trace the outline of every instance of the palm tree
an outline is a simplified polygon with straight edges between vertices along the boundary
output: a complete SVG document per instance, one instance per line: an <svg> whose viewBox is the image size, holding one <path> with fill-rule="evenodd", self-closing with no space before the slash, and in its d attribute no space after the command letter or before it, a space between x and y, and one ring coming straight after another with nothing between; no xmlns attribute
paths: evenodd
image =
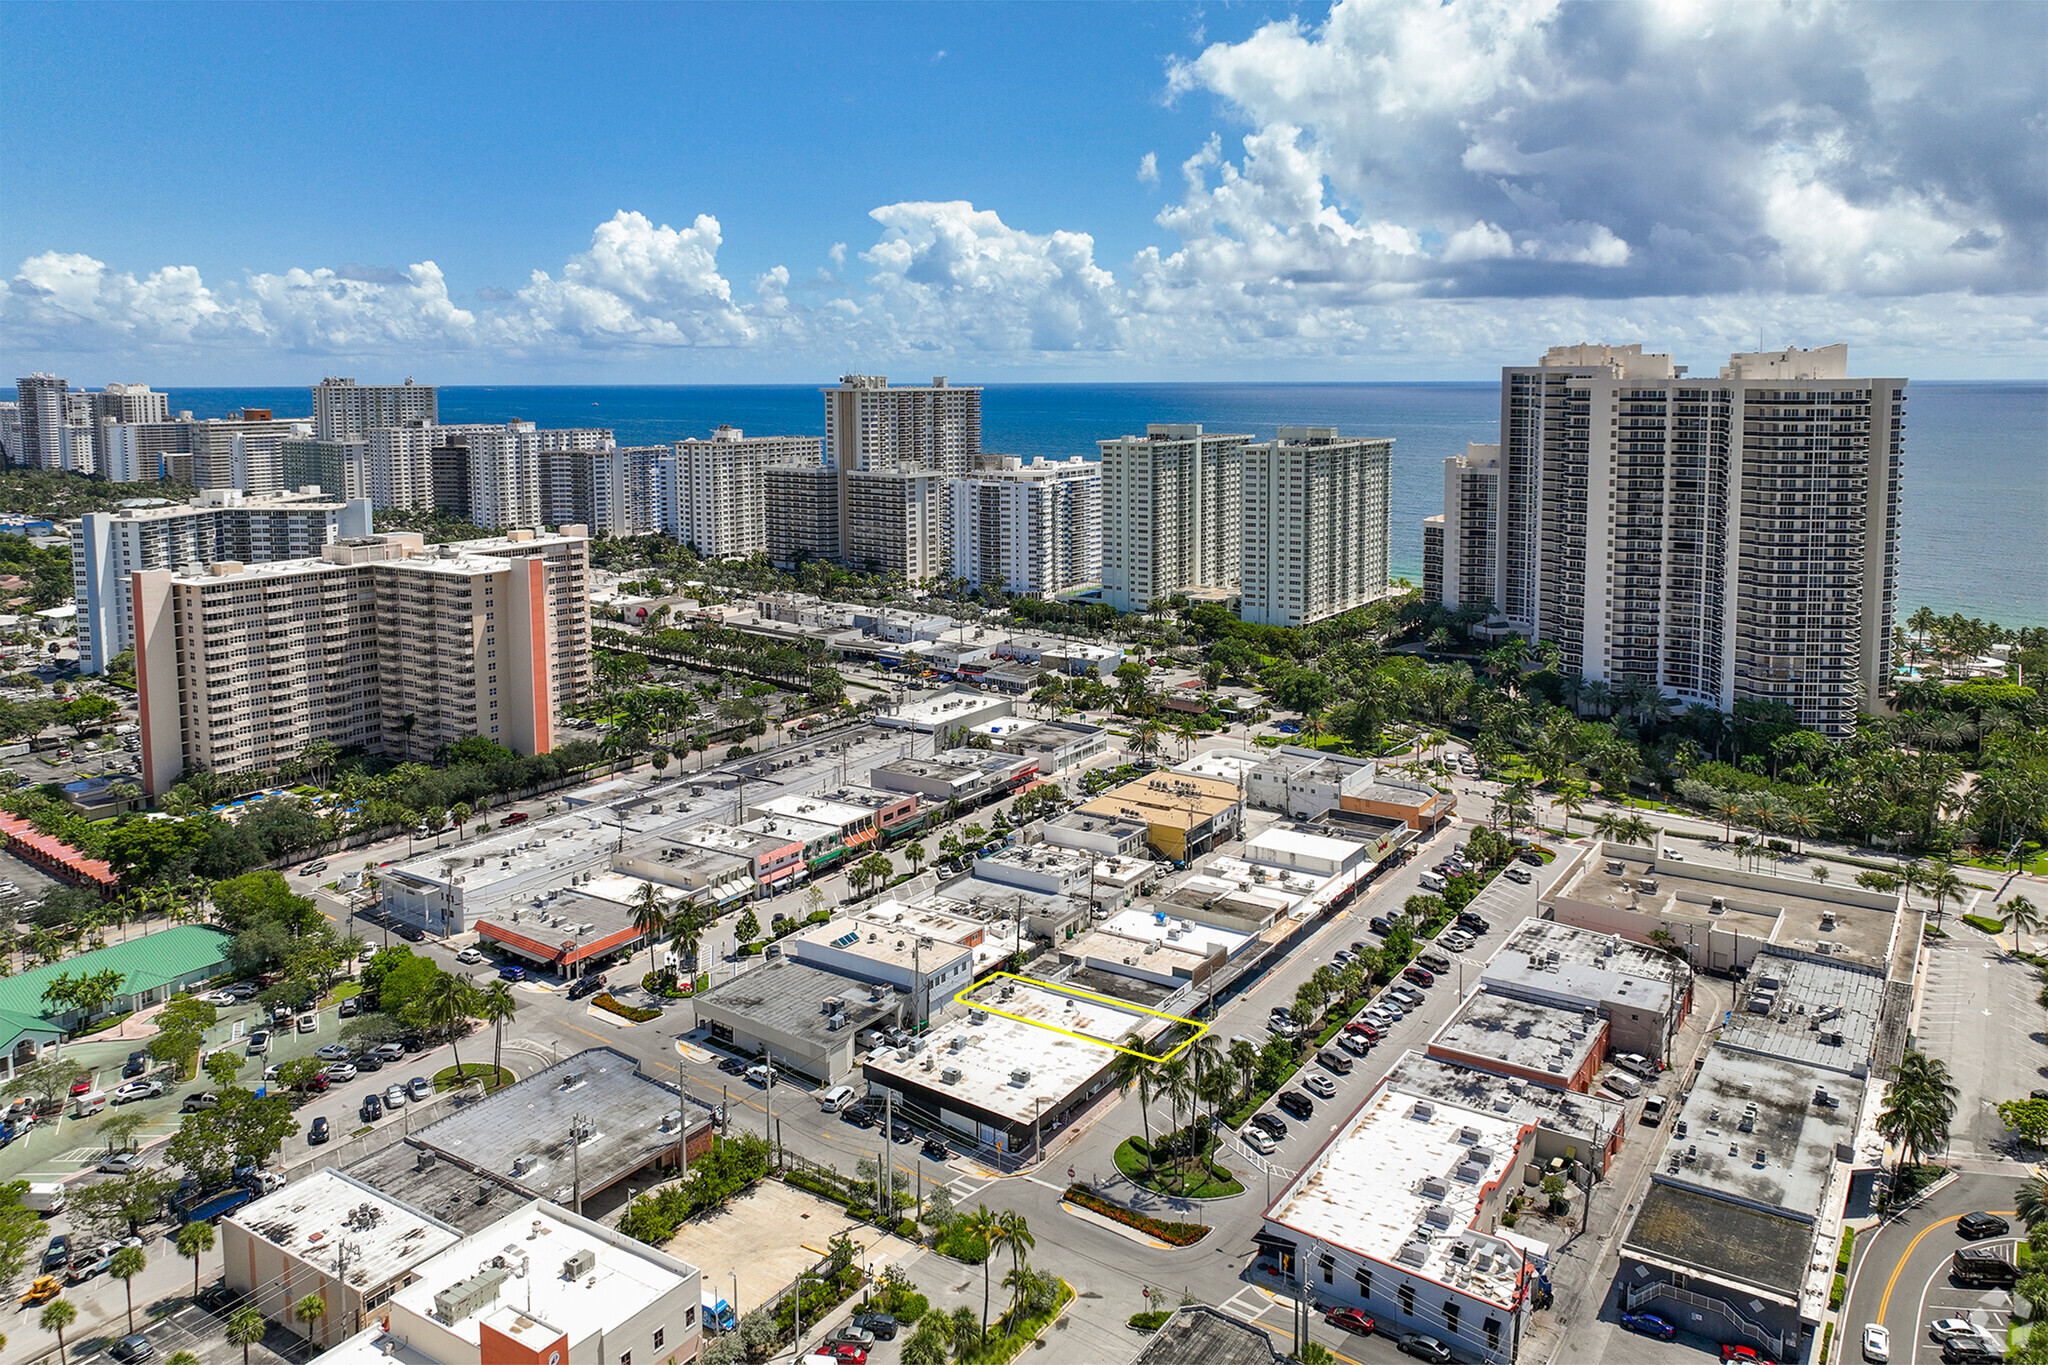
<svg viewBox="0 0 2048 1365"><path fill-rule="evenodd" d="M293 1317L306 1326L308 1338L310 1341L312 1324L325 1317L328 1308L325 1301L318 1293L307 1295L294 1304L292 1311Z"/></svg>
<svg viewBox="0 0 2048 1365"><path fill-rule="evenodd" d="M1007 1208L998 1218L1001 1240L1010 1250L1013 1260L1013 1274L1021 1284L1027 1253L1035 1247L1035 1239L1023 1214ZM991 1258L995 1249L991 1243Z"/></svg>
<svg viewBox="0 0 2048 1365"><path fill-rule="evenodd" d="M905 846L903 850L904 855L911 865L913 877L917 874L923 863L929 857L927 848L920 842L912 842Z"/></svg>
<svg viewBox="0 0 2048 1365"><path fill-rule="evenodd" d="M519 1004L508 983L501 979L493 981L478 993L475 1002L478 1017L494 1027L493 1064L493 1088L497 1085L502 1072L501 1062L504 1025L515 1018Z"/></svg>
<svg viewBox="0 0 2048 1365"><path fill-rule="evenodd" d="M132 1279L148 1267L148 1257L141 1248L124 1246L113 1254L108 1265L108 1274L123 1281L127 1299L127 1317L130 1335L134 1334Z"/></svg>
<svg viewBox="0 0 2048 1365"><path fill-rule="evenodd" d="M1565 813L1565 832L1569 835L1571 819L1583 812L1588 803L1590 793L1588 783L1582 777L1567 777L1558 782L1553 803Z"/></svg>
<svg viewBox="0 0 2048 1365"><path fill-rule="evenodd" d="M648 945L651 956L657 951L657 944L667 925L669 907L659 887L651 882L643 885L631 903L633 927Z"/></svg>
<svg viewBox="0 0 2048 1365"><path fill-rule="evenodd" d="M2004 905L2000 918L2004 927L2011 930L2015 934L2014 953L2020 952L2022 932L2037 933L2044 927L2048 927L2048 916L2044 916L2024 894L2014 897Z"/></svg>
<svg viewBox="0 0 2048 1365"><path fill-rule="evenodd" d="M1007 1240L1007 1233L1000 1215L994 1213L984 1204L979 1204L975 1211L962 1217L961 1224L967 1237L980 1239L987 1250L984 1260L984 1306L981 1318L981 1339L985 1344L988 1316L991 1268L998 1246Z"/></svg>
<svg viewBox="0 0 2048 1365"><path fill-rule="evenodd" d="M1877 1121L1880 1133L1900 1147L1899 1170L1903 1170L1909 1155L1916 1158L1947 1142L1959 1089L1952 1083L1946 1064L1910 1048L1902 1059L1896 1079L1885 1089L1884 1104Z"/></svg>
<svg viewBox="0 0 2048 1365"><path fill-rule="evenodd" d="M1193 1078L1187 1061L1182 1057L1159 1064L1157 1076L1157 1087L1161 1095L1168 1100L1172 1121L1168 1141L1183 1128L1179 1119L1183 1110L1192 1108L1193 1090ZM1176 1171L1185 1181L1185 1159L1183 1151L1176 1145L1174 1160Z"/></svg>
<svg viewBox="0 0 2048 1365"><path fill-rule="evenodd" d="M1240 1094L1249 1095L1255 1086L1259 1059L1257 1046L1244 1038L1231 1042L1228 1053L1230 1065L1237 1072L1241 1081Z"/></svg>
<svg viewBox="0 0 2048 1365"><path fill-rule="evenodd" d="M2048 1180L2036 1174L2026 1179L2015 1196L2015 1212L2029 1230L2048 1221Z"/></svg>
<svg viewBox="0 0 2048 1365"><path fill-rule="evenodd" d="M185 1224L174 1236L173 1241L178 1253L191 1259L194 1265L194 1291L195 1298L199 1291L200 1262L203 1255L213 1249L216 1240L214 1228L203 1220Z"/></svg>
<svg viewBox="0 0 2048 1365"><path fill-rule="evenodd" d="M253 1307L243 1307L235 1312L229 1319L226 1326L226 1340L232 1345L238 1345L243 1349L244 1365L248 1365L249 1347L262 1339L266 1330L266 1324L262 1314Z"/></svg>
<svg viewBox="0 0 2048 1365"><path fill-rule="evenodd" d="M694 981L698 952L703 933L710 923L709 915L699 906L685 904L670 921L669 930L670 945L678 962L686 963L688 973Z"/></svg>
<svg viewBox="0 0 2048 1365"><path fill-rule="evenodd" d="M427 1023L436 1030L449 1030L457 1080L465 1074L459 1056L459 1034L466 1023L474 1006L475 988L464 979L451 973L441 973L426 986L419 996L420 1007Z"/></svg>
<svg viewBox="0 0 2048 1365"><path fill-rule="evenodd" d="M1732 826L1736 822L1744 819L1748 813L1747 809L1736 799L1732 797L1715 806L1714 814L1724 820L1724 840L1732 839Z"/></svg>
<svg viewBox="0 0 2048 1365"><path fill-rule="evenodd" d="M58 1359L60 1363L65 1359L66 1353L64 1330L75 1322L78 1314L77 1308L66 1299L59 1297L50 1301L42 1310L38 1319L39 1324L44 1330L53 1332L57 1337L59 1344Z"/></svg>
<svg viewBox="0 0 2048 1365"><path fill-rule="evenodd" d="M1967 889L1965 883L1955 874L1951 865L1945 862L1920 873L1918 884L1921 890L1934 898L1936 919L1938 925L1947 899L1959 898Z"/></svg>

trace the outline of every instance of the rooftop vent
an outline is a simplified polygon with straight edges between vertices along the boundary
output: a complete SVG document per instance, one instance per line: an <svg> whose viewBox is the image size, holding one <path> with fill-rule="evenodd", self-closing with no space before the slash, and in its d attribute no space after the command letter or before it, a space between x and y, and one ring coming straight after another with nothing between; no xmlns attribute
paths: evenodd
<svg viewBox="0 0 2048 1365"><path fill-rule="evenodd" d="M1433 1122L1434 1112L1434 1105L1426 1101L1417 1101L1409 1112L1409 1117L1424 1123Z"/></svg>
<svg viewBox="0 0 2048 1365"><path fill-rule="evenodd" d="M578 1250L565 1260L563 1266L562 1279L578 1279L595 1271L595 1252L587 1248Z"/></svg>
<svg viewBox="0 0 2048 1365"><path fill-rule="evenodd" d="M1478 1129L1468 1126L1460 1127L1457 1137L1459 1143L1468 1146L1473 1146L1479 1143L1482 1136Z"/></svg>
<svg viewBox="0 0 2048 1365"><path fill-rule="evenodd" d="M1425 1198L1440 1202L1449 1196L1449 1185L1443 1178L1433 1176L1423 1179L1419 1193Z"/></svg>
<svg viewBox="0 0 2048 1365"><path fill-rule="evenodd" d="M961 1068L948 1066L940 1072L942 1082L949 1084L956 1084L964 1077Z"/></svg>

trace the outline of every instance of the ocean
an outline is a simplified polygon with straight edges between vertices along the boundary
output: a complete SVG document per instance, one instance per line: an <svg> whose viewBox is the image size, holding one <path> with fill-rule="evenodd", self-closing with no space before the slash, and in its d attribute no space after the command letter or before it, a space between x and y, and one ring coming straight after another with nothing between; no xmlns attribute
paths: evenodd
<svg viewBox="0 0 2048 1365"><path fill-rule="evenodd" d="M1900 598L1901 616L1923 606L2012 625L2048 625L2048 383L1923 383L1910 386ZM1394 437L1394 573L1420 581L1422 519L1441 510L1441 461L1472 441L1493 442L1498 432L1498 384L1466 383L987 385L983 397L983 449L1027 456L1095 455L1097 440L1143 431L1147 421L1200 422L1209 430L1270 437L1279 425L1331 425L1344 433ZM816 386L448 387L440 389L440 416L447 423L529 419L544 427L610 427L621 444L663 444L728 423L759 434L823 434L823 404ZM307 413L312 403L306 388L174 389L170 405L202 417L226 415L244 406L273 408L280 416Z"/></svg>

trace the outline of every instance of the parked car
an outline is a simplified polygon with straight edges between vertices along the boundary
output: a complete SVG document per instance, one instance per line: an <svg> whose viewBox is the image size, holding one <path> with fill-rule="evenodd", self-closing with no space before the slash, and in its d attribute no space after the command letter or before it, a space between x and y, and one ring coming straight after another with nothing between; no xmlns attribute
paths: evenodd
<svg viewBox="0 0 2048 1365"><path fill-rule="evenodd" d="M400 1042L387 1042L375 1048L374 1055L381 1061L387 1063L402 1061L406 1050Z"/></svg>
<svg viewBox="0 0 2048 1365"><path fill-rule="evenodd" d="M926 1137L921 1146L922 1153L927 1159L939 1162L950 1160L952 1154L944 1142L936 1135Z"/></svg>
<svg viewBox="0 0 2048 1365"><path fill-rule="evenodd" d="M42 1261L42 1271L49 1272L67 1266L71 1258L71 1244L68 1235L58 1234L49 1239Z"/></svg>
<svg viewBox="0 0 2048 1365"><path fill-rule="evenodd" d="M1357 1308L1337 1308L1326 1314L1325 1320L1327 1324L1358 1335L1372 1336L1376 1326L1375 1320Z"/></svg>
<svg viewBox="0 0 2048 1365"><path fill-rule="evenodd" d="M331 1063L325 1068L323 1073L331 1083L343 1083L357 1078L358 1068L353 1064L346 1061Z"/></svg>
<svg viewBox="0 0 2048 1365"><path fill-rule="evenodd" d="M567 997L572 1000L581 999L604 989L607 984L606 974L599 973L580 978L568 988Z"/></svg>
<svg viewBox="0 0 2048 1365"><path fill-rule="evenodd" d="M485 955L479 950L473 946L462 949L455 957L458 962L466 964L475 964L483 961Z"/></svg>
<svg viewBox="0 0 2048 1365"><path fill-rule="evenodd" d="M1979 1211L1964 1215L1958 1220L1957 1232L1966 1239L1979 1239L2006 1234L2009 1230L2009 1223L1999 1216Z"/></svg>
<svg viewBox="0 0 2048 1365"><path fill-rule="evenodd" d="M362 1007L362 997L358 996L351 996L340 1001L338 1008L338 1018L349 1018L357 1016L360 1012Z"/></svg>
<svg viewBox="0 0 2048 1365"><path fill-rule="evenodd" d="M188 1094L181 1103L181 1113L191 1113L216 1108L219 1102L217 1094L209 1092Z"/></svg>
<svg viewBox="0 0 2048 1365"><path fill-rule="evenodd" d="M1361 1033L1348 1031L1339 1035L1335 1042L1340 1048L1356 1057L1363 1057L1367 1055L1372 1044L1368 1037Z"/></svg>
<svg viewBox="0 0 2048 1365"><path fill-rule="evenodd" d="M1476 935L1482 935L1488 931L1490 926L1483 916L1474 911L1464 911L1459 913L1455 922L1458 927Z"/></svg>
<svg viewBox="0 0 2048 1365"><path fill-rule="evenodd" d="M1392 922L1385 916L1375 916L1369 920L1369 927L1372 932L1385 936L1391 934L1393 927Z"/></svg>
<svg viewBox="0 0 2048 1365"><path fill-rule="evenodd" d="M1623 1313L1620 1318L1621 1325L1631 1330L1668 1341L1675 1337L1676 1329L1675 1325L1661 1316L1651 1313Z"/></svg>
<svg viewBox="0 0 2048 1365"><path fill-rule="evenodd" d="M1864 1326L1862 1337L1862 1351L1864 1359L1882 1365L1890 1359L1889 1331L1881 1324L1871 1323Z"/></svg>
<svg viewBox="0 0 2048 1365"><path fill-rule="evenodd" d="M503 826L511 826L527 822L531 818L528 813L520 812L513 812L503 817L499 823Z"/></svg>
<svg viewBox="0 0 2048 1365"><path fill-rule="evenodd" d="M1543 865L1542 855L1532 850L1526 850L1516 855L1519 862L1535 867L1539 867Z"/></svg>
<svg viewBox="0 0 2048 1365"><path fill-rule="evenodd" d="M1525 867L1513 866L1504 870L1502 875L1511 881L1520 884L1529 884L1532 880L1532 875Z"/></svg>
<svg viewBox="0 0 2048 1365"><path fill-rule="evenodd" d="M323 1115L314 1119L308 1131L308 1139L309 1145L319 1145L327 1143L331 1136L331 1127L329 1119Z"/></svg>
<svg viewBox="0 0 2048 1365"><path fill-rule="evenodd" d="M73 1098L88 1093L93 1089L93 1079L91 1075L87 1075L76 1080L72 1083L69 1093Z"/></svg>
<svg viewBox="0 0 2048 1365"><path fill-rule="evenodd" d="M1411 965L1403 970L1402 975L1405 979L1423 987L1433 986L1436 976L1426 968L1416 965Z"/></svg>
<svg viewBox="0 0 2048 1365"><path fill-rule="evenodd" d="M415 1076L406 1083L407 1092L410 1099L415 1102L423 1102L432 1097L433 1091L432 1086L426 1078Z"/></svg>
<svg viewBox="0 0 2048 1365"><path fill-rule="evenodd" d="M1468 933L1457 929L1448 929L1438 936L1437 943L1448 951L1463 953L1473 946L1474 940Z"/></svg>
<svg viewBox="0 0 2048 1365"><path fill-rule="evenodd" d="M142 1169L148 1165L148 1159L136 1152L122 1152L111 1156L100 1162L97 1167L100 1172L117 1175L126 1175Z"/></svg>
<svg viewBox="0 0 2048 1365"><path fill-rule="evenodd" d="M409 925L402 925L395 928L394 932L407 941L415 943L423 941L425 937L424 932L417 928Z"/></svg>
<svg viewBox="0 0 2048 1365"><path fill-rule="evenodd" d="M842 1120L863 1129L873 1128L879 1121L879 1116L862 1104L854 1104L841 1109L838 1114Z"/></svg>
<svg viewBox="0 0 2048 1365"><path fill-rule="evenodd" d="M1437 1338L1420 1334L1407 1334L1398 1339L1397 1347L1403 1353L1435 1365L1450 1365L1454 1358L1449 1348Z"/></svg>
<svg viewBox="0 0 2048 1365"><path fill-rule="evenodd" d="M1317 1061L1327 1069L1340 1075L1349 1075L1354 1068L1353 1061L1341 1053L1326 1048L1317 1054Z"/></svg>
<svg viewBox="0 0 2048 1365"><path fill-rule="evenodd" d="M1335 1082L1329 1076L1315 1072L1302 1081L1303 1088L1324 1099L1329 1099L1335 1096L1337 1088Z"/></svg>
<svg viewBox="0 0 2048 1365"><path fill-rule="evenodd" d="M164 1092L164 1086L161 1081L152 1078L129 1081L117 1087L110 1096L111 1102L118 1105L136 1100L160 1097Z"/></svg>
<svg viewBox="0 0 2048 1365"><path fill-rule="evenodd" d="M373 1123L384 1115L384 1106L379 1096L373 1093L366 1096L359 1107L359 1117L363 1123Z"/></svg>
<svg viewBox="0 0 2048 1365"><path fill-rule="evenodd" d="M871 1348L876 1336L872 1331L857 1324L851 1324L839 1330L831 1339L832 1343L847 1342L866 1348Z"/></svg>
<svg viewBox="0 0 2048 1365"><path fill-rule="evenodd" d="M325 1073L313 1075L297 1083L294 1088L306 1093L324 1093L333 1083Z"/></svg>
<svg viewBox="0 0 2048 1365"><path fill-rule="evenodd" d="M1964 1337L1953 1337L1941 1345L1941 1358L1945 1365L1978 1365L1982 1363L2002 1360L2005 1354L1979 1335Z"/></svg>
<svg viewBox="0 0 2048 1365"><path fill-rule="evenodd" d="M318 1018L317 1013L308 1013L298 1017L296 1024L296 1031L301 1034L309 1033L317 1031L318 1025Z"/></svg>
<svg viewBox="0 0 2048 1365"><path fill-rule="evenodd" d="M500 978L506 981L515 983L524 981L527 975L525 967L514 964L505 964L499 968L498 974Z"/></svg>
<svg viewBox="0 0 2048 1365"><path fill-rule="evenodd" d="M404 1087L396 1083L386 1088L383 1096L386 1108L393 1110L403 1107L407 1102L407 1094Z"/></svg>
<svg viewBox="0 0 2048 1365"><path fill-rule="evenodd" d="M1977 1335L1977 1328L1966 1319L1956 1318L1945 1318L1936 1320L1929 1324L1929 1335L1936 1343L1944 1343L1954 1337L1971 1337Z"/></svg>
<svg viewBox="0 0 2048 1365"><path fill-rule="evenodd" d="M896 1318L891 1314L875 1312L857 1313L852 1320L852 1325L872 1334L874 1340L893 1340L897 1333L898 1325Z"/></svg>
<svg viewBox="0 0 2048 1365"><path fill-rule="evenodd" d="M1296 1119L1305 1120L1312 1115L1314 1107L1308 1096L1296 1090L1282 1091L1275 1103Z"/></svg>
<svg viewBox="0 0 2048 1365"><path fill-rule="evenodd" d="M150 1068L153 1059L147 1051L137 1051L130 1054L122 1070L122 1079L131 1079L140 1076Z"/></svg>
<svg viewBox="0 0 2048 1365"><path fill-rule="evenodd" d="M321 1060L333 1062L351 1060L351 1048L346 1045L337 1043L323 1046L315 1051L314 1055Z"/></svg>
<svg viewBox="0 0 2048 1365"><path fill-rule="evenodd" d="M1283 1140L1287 1135L1288 1130L1284 1121L1268 1111L1255 1114L1247 1121L1248 1125L1261 1129L1277 1140Z"/></svg>
<svg viewBox="0 0 2048 1365"><path fill-rule="evenodd" d="M156 1349L146 1336L138 1333L125 1336L108 1348L108 1356L124 1365L137 1365L154 1360L156 1356Z"/></svg>
<svg viewBox="0 0 2048 1365"><path fill-rule="evenodd" d="M1240 1140L1248 1147L1261 1155L1272 1155L1277 1149L1277 1142L1269 1133L1248 1123L1240 1133Z"/></svg>
<svg viewBox="0 0 2048 1365"><path fill-rule="evenodd" d="M1407 1009L1412 1010L1420 1007L1426 999L1419 991L1405 985L1395 985L1388 990L1387 995Z"/></svg>

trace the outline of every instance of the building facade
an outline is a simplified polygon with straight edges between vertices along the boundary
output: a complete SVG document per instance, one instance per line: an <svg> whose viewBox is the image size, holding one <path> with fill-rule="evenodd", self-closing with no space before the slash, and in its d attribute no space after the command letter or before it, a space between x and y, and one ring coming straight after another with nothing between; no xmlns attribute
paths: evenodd
<svg viewBox="0 0 2048 1365"><path fill-rule="evenodd" d="M1339 438L1334 427L1281 427L1273 442L1248 445L1244 450L1242 480L1242 619L1257 624L1299 626L1378 601L1390 592L1391 438Z"/></svg>
<svg viewBox="0 0 2048 1365"><path fill-rule="evenodd" d="M1444 461L1444 512L1435 518L1441 539L1435 588L1425 584L1425 599L1454 611L1467 608L1492 614L1505 599L1505 586L1500 580L1499 532L1500 516L1500 446L1468 443L1466 454Z"/></svg>
<svg viewBox="0 0 2048 1365"><path fill-rule="evenodd" d="M38 372L16 380L18 397L19 449L12 457L15 464L33 468L59 468L62 463L62 429L67 419L68 380L45 372Z"/></svg>
<svg viewBox="0 0 2048 1365"><path fill-rule="evenodd" d="M678 442L656 463L654 489L657 529L710 558L742 557L769 551L769 506L775 506L777 518L792 510L802 519L811 515L806 509L792 509L770 497L765 472L776 465L811 471L822 469L822 441L815 437L785 436L747 437L742 429L721 424L708 439L690 438ZM836 505L832 517L836 533Z"/></svg>
<svg viewBox="0 0 2048 1365"><path fill-rule="evenodd" d="M1859 708L1874 705L1889 675L1897 570L1906 380L1850 377L1846 346L1733 355L1716 378L1691 378L1666 355L1644 353L1639 345L1554 347L1538 365L1504 369L1497 501L1491 537L1492 564L1462 562L1471 548L1445 524L1444 589L1491 574L1496 606L1513 629L1558 647L1563 667L1607 684L1652 684L1673 701L1731 711L1737 701L1783 702L1802 724L1834 735L1848 732Z"/></svg>
<svg viewBox="0 0 2048 1365"><path fill-rule="evenodd" d="M1187 592L1232 593L1240 586L1242 554L1242 489L1246 435L1205 434L1199 424L1148 424L1147 434L1100 442L1102 473L1102 577L1104 602L1122 612L1146 611L1151 602Z"/></svg>
<svg viewBox="0 0 2048 1365"><path fill-rule="evenodd" d="M282 447L286 439L312 435L310 419L274 419L267 410L245 409L240 417L193 422L189 428L193 482L199 489L238 489L254 497L274 494L284 490Z"/></svg>
<svg viewBox="0 0 2048 1365"><path fill-rule="evenodd" d="M314 434L321 439L363 437L378 429L422 424L431 425L438 422L438 389L433 385L417 385L409 378L399 385L358 385L353 378L326 377L312 389L314 412Z"/></svg>
<svg viewBox="0 0 2048 1365"><path fill-rule="evenodd" d="M778 464L765 467L762 478L764 505L775 509L774 515L767 518L766 533L767 551L772 564L789 569L809 560L841 561L842 557L842 483L840 471L830 467L801 464Z"/></svg>
<svg viewBox="0 0 2048 1365"><path fill-rule="evenodd" d="M176 477L179 471L169 466L180 457L188 475L191 450L191 422L188 418L137 423L103 423L98 430L99 472L112 482L152 482ZM287 485L294 488L316 479Z"/></svg>
<svg viewBox="0 0 2048 1365"><path fill-rule="evenodd" d="M900 572L910 581L946 576L951 554L950 519L946 480L968 474L980 450L981 388L951 385L943 375L923 386L891 386L885 376L845 375L837 387L822 390L825 400L824 460L838 475L839 557L852 566Z"/></svg>
<svg viewBox="0 0 2048 1365"><path fill-rule="evenodd" d="M318 487L349 499L370 498L369 440L363 437L321 438L310 436L294 436L286 439L281 445L280 456L283 482L287 488Z"/></svg>
<svg viewBox="0 0 2048 1365"><path fill-rule="evenodd" d="M328 544L319 557L255 564L232 561L136 572L132 577L145 789L161 793L190 770L233 772L273 768L319 741L418 759L462 738L482 735L523 753L546 752L556 744L563 714L586 692L590 676L586 536L574 526L553 537L518 530L502 538L428 547L417 534L357 537Z"/></svg>
<svg viewBox="0 0 2048 1365"><path fill-rule="evenodd" d="M665 446L621 447L608 442L600 446L547 451L542 458L544 480L543 523L547 525L584 524L595 534L629 538L654 531L654 472L657 461L670 453Z"/></svg>
<svg viewBox="0 0 2048 1365"><path fill-rule="evenodd" d="M1101 581L1101 464L1081 458L1027 461L1011 456L982 456L971 474L951 481L952 571L974 588L990 586L1005 592L1043 597Z"/></svg>
<svg viewBox="0 0 2048 1365"><path fill-rule="evenodd" d="M167 570L223 561L262 563L313 556L334 539L371 534L370 508L320 490L249 499L235 490L213 490L186 504L86 513L70 536L81 671L100 674L114 656L135 647L131 592L132 575L145 570Z"/></svg>

